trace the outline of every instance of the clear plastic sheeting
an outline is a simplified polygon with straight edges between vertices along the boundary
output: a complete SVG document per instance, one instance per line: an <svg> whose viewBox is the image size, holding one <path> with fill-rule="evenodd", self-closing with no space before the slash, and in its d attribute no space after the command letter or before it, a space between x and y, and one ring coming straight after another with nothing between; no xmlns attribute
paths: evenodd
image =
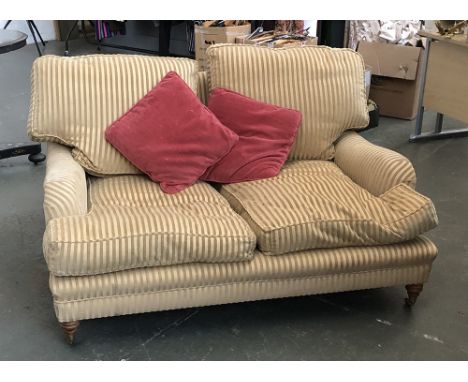
<svg viewBox="0 0 468 382"><path fill-rule="evenodd" d="M421 21L417 20L352 20L350 23L350 27L349 48L356 49L359 41L378 42L391 43L395 44L416 46L421 39L422 38L416 34L422 28Z"/></svg>

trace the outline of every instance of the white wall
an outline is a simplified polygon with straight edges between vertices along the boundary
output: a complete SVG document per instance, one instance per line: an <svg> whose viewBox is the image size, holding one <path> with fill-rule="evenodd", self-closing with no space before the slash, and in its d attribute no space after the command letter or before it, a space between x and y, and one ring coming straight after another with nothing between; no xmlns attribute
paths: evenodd
<svg viewBox="0 0 468 382"><path fill-rule="evenodd" d="M34 20L37 27L44 41L50 40L54 40L57 38L55 33L54 24L53 20ZM28 35L27 44L34 43L34 42L27 24L25 20L15 20L10 23L7 29L11 29L18 30L27 34ZM0 20L0 28L2 29L7 21L8 20Z"/></svg>
<svg viewBox="0 0 468 382"><path fill-rule="evenodd" d="M304 27L306 30L309 26L310 27L309 31L309 35L315 37L317 36L317 20L304 20Z"/></svg>

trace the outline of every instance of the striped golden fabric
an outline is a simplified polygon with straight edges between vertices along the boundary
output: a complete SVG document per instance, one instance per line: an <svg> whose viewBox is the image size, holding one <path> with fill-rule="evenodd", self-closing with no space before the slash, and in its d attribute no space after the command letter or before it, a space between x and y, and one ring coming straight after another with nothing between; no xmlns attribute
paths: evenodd
<svg viewBox="0 0 468 382"><path fill-rule="evenodd" d="M196 93L198 83L196 62L190 59L133 55L91 55L74 57L43 56L34 62L32 70L32 91L30 112L28 124L28 133L33 140L56 142L72 147L75 159L90 173L96 175L133 174L140 172L104 139L104 131L111 123L123 114L157 84L161 78L171 70L176 71Z"/></svg>
<svg viewBox="0 0 468 382"><path fill-rule="evenodd" d="M288 159L332 159L334 154L333 142L347 129L365 127L368 123L368 114L364 80L364 64L361 55L348 49L334 49L322 46L309 46L274 49L250 45L215 44L207 49L209 89L224 87L241 93L252 98L301 111L303 119L294 145Z"/></svg>
<svg viewBox="0 0 468 382"><path fill-rule="evenodd" d="M54 309L59 322L63 322L139 313L151 312L205 306L260 300L338 292L365 289L370 289L400 285L425 283L432 267L428 264L401 268L394 268L358 273L351 273L322 276L318 276L307 278L242 282L194 288L170 290L146 294L137 292L128 295L67 301L54 301Z"/></svg>
<svg viewBox="0 0 468 382"><path fill-rule="evenodd" d="M313 250L278 256L266 256L258 252L251 261L232 263L196 263L163 267L142 268L93 276L69 277L50 276L50 284L58 321L68 321L126 314L218 304L271 298L381 287L425 282L438 249L427 239L422 237L404 243L384 246Z"/></svg>
<svg viewBox="0 0 468 382"><path fill-rule="evenodd" d="M202 71L198 73L198 95L200 99L205 105L207 104L208 96L207 79L207 75L206 71Z"/></svg>
<svg viewBox="0 0 468 382"><path fill-rule="evenodd" d="M79 215L83 215L87 213L87 188L85 172L81 166L73 159L69 148L55 143L48 143L46 174L44 181L44 211L46 223L53 218Z"/></svg>
<svg viewBox="0 0 468 382"><path fill-rule="evenodd" d="M350 177L353 181L373 194L378 196L384 193L393 187L400 184L405 184L412 188L416 187L416 175L413 167L409 160L402 155L391 150L372 144L355 132L346 132L338 141L335 146L336 150L334 161L346 175Z"/></svg>
<svg viewBox="0 0 468 382"><path fill-rule="evenodd" d="M377 245L395 243L411 239L437 226L437 218L432 201L403 184L395 186L380 197L374 196L356 184L339 169L333 162L321 161L296 161L286 164L277 177L256 181L226 185L222 187L221 194L226 197L231 205L249 224L256 234L259 249L267 254L277 255L306 249Z"/></svg>
<svg viewBox="0 0 468 382"><path fill-rule="evenodd" d="M174 195L164 194L158 185L144 176L132 175L92 179L89 194L90 212L84 216L68 216L51 219L47 225L43 243L44 253L50 271L57 275L90 275L140 267L197 262L215 262L248 260L252 257L255 244L255 236L248 226L229 206L226 200L208 184L200 182L181 192Z"/></svg>

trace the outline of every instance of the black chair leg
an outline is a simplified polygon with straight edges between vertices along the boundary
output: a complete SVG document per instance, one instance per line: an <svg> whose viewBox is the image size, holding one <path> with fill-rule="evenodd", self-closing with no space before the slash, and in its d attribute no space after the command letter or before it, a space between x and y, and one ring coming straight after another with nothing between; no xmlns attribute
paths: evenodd
<svg viewBox="0 0 468 382"><path fill-rule="evenodd" d="M27 22L31 23L31 24L35 30L43 46L45 47L46 44L43 39L37 27L37 26L33 20L30 20Z"/></svg>
<svg viewBox="0 0 468 382"><path fill-rule="evenodd" d="M39 46L35 33L31 25L28 20L27 24L34 40L36 47L39 56L42 56L42 53Z"/></svg>
<svg viewBox="0 0 468 382"><path fill-rule="evenodd" d="M11 22L13 20L8 20L4 26L3 30L4 29L8 29L7 28Z"/></svg>

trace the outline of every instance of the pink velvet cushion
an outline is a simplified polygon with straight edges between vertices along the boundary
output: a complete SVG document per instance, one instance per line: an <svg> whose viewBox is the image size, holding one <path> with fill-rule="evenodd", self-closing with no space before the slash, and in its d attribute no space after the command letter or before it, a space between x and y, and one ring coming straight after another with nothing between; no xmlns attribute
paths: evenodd
<svg viewBox="0 0 468 382"><path fill-rule="evenodd" d="M235 92L222 88L215 88L209 95L208 106L223 124L239 135L239 141L226 156L207 170L201 179L222 183L231 183L255 180L276 176L286 160L293 144L301 119L301 113L296 110L281 107L258 101Z"/></svg>
<svg viewBox="0 0 468 382"><path fill-rule="evenodd" d="M186 83L174 72L169 72L160 82L126 113L107 128L105 135L107 140L134 165L149 176L154 181L159 182L163 191L167 193L174 193L180 191L196 182L205 171L227 154L238 140L238 136L222 124L210 110L204 106Z"/></svg>

